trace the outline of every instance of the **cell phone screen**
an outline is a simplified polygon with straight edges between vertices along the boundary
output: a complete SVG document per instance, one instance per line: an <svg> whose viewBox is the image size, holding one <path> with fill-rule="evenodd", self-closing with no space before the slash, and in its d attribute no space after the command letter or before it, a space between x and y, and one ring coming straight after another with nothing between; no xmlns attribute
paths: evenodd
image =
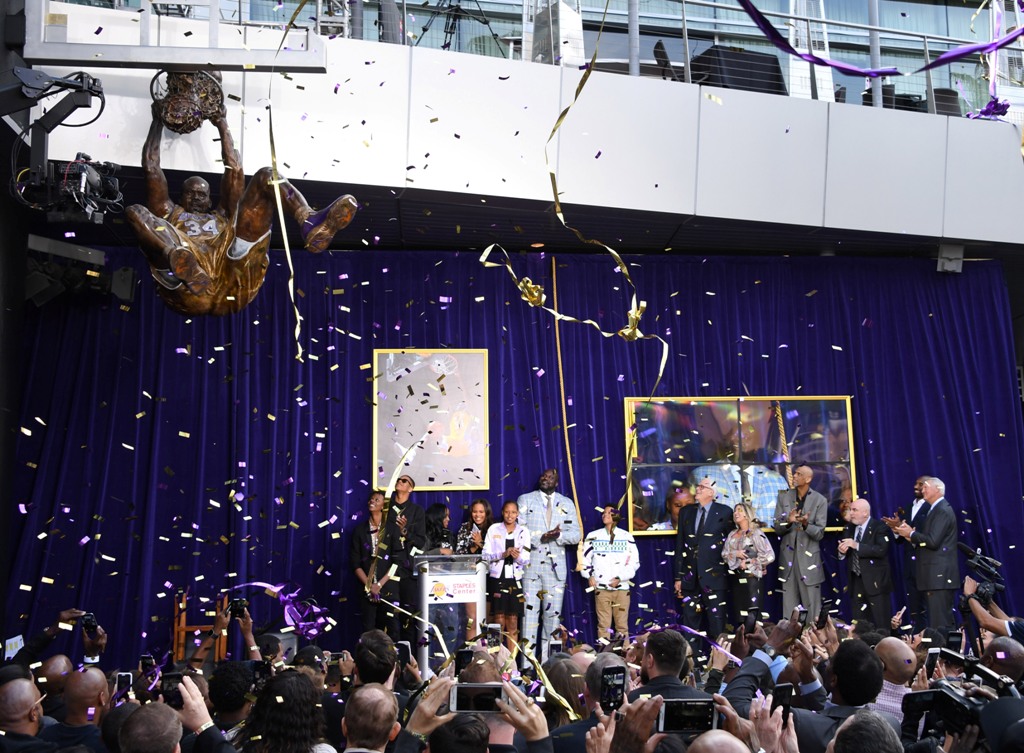
<svg viewBox="0 0 1024 753"><path fill-rule="evenodd" d="M963 632L953 630L948 632L947 636L946 647L955 652L960 653L963 646Z"/></svg>
<svg viewBox="0 0 1024 753"><path fill-rule="evenodd" d="M782 720L784 725L788 723L794 690L794 686L790 683L777 684L772 692L773 699L771 713L774 713L775 709L781 707L783 708Z"/></svg>
<svg viewBox="0 0 1024 753"><path fill-rule="evenodd" d="M808 620L808 610L801 608L798 613L798 620L801 627L806 627Z"/></svg>
<svg viewBox="0 0 1024 753"><path fill-rule="evenodd" d="M144 672L154 667L155 665L155 661L153 656L148 654L139 655L141 656L139 661L141 670Z"/></svg>
<svg viewBox="0 0 1024 753"><path fill-rule="evenodd" d="M257 693L263 689L266 684L273 676L273 667L269 661L261 660L255 660L251 662L253 674L254 689Z"/></svg>
<svg viewBox="0 0 1024 753"><path fill-rule="evenodd" d="M164 703L172 708L179 710L183 709L184 703L180 688L182 677L182 673L166 673L161 676L160 693L163 699Z"/></svg>
<svg viewBox="0 0 1024 753"><path fill-rule="evenodd" d="M826 628L829 614L832 607L832 601L828 600L823 600L816 620L815 627L820 630Z"/></svg>
<svg viewBox="0 0 1024 753"><path fill-rule="evenodd" d="M473 653L472 649L462 649L457 652L455 662L455 674L456 678L465 669L469 666L472 661Z"/></svg>
<svg viewBox="0 0 1024 753"><path fill-rule="evenodd" d="M560 642L553 641L549 643L549 656L556 653L561 653L563 650L563 644Z"/></svg>
<svg viewBox="0 0 1024 753"><path fill-rule="evenodd" d="M600 704L602 711L606 714L610 714L621 707L625 697L626 667L608 667L602 670L601 681L601 691Z"/></svg>
<svg viewBox="0 0 1024 753"><path fill-rule="evenodd" d="M928 649L925 665L927 679L931 679L935 669L940 651L942 649L936 648Z"/></svg>
<svg viewBox="0 0 1024 753"><path fill-rule="evenodd" d="M499 713L496 702L504 697L504 691L502 686L498 684L475 684L455 683L450 692L449 703L450 711L458 713L471 713L494 714Z"/></svg>
<svg viewBox="0 0 1024 753"><path fill-rule="evenodd" d="M133 675L129 672L118 672L116 678L114 701L117 706L129 699L128 696L133 684Z"/></svg>
<svg viewBox="0 0 1024 753"><path fill-rule="evenodd" d="M716 714L713 699L673 699L665 701L659 714L657 732L698 733L716 728Z"/></svg>
<svg viewBox="0 0 1024 753"><path fill-rule="evenodd" d="M487 624L486 641L488 646L494 648L498 647L500 645L501 637L501 626L497 624Z"/></svg>

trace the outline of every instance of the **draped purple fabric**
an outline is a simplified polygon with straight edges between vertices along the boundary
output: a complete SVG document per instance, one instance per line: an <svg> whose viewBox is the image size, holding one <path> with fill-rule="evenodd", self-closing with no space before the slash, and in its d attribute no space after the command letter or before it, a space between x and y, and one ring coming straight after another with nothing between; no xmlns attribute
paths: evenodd
<svg viewBox="0 0 1024 753"><path fill-rule="evenodd" d="M456 528L474 496L485 496L495 505L532 488L541 470L552 465L562 471L561 491L570 495L553 317L524 303L504 270L482 268L475 252L370 252L296 256L296 285L307 359L297 363L283 256L275 256L262 292L246 311L226 319L184 319L158 302L138 252L116 248L109 263L138 267L142 281L132 308L58 301L26 314L23 409L14 483L18 511L7 543L12 565L7 635L35 632L70 605L93 611L112 636L109 652L124 666L143 650L159 653L169 647L173 595L179 587L210 600L223 588L250 581L293 584L327 608L339 625L319 642L334 651L353 644L359 631L357 582L348 567L348 544L375 475L371 448L371 362L373 348L489 348L490 492L414 493L419 505L445 500ZM659 396L851 395L858 490L883 514L909 504L914 479L923 473L941 476L960 524L961 539L1018 569L1024 562L1014 540L1024 524L1021 404L1015 378L1009 305L1000 266L992 261L965 264L963 274L941 275L927 259L629 257L640 296L649 304L640 329L667 339L671 353ZM661 353L658 342L602 338L590 327L560 323L569 434L579 505L587 531L600 526L599 507L622 496L626 471L623 397L646 395L654 383ZM615 331L624 325L631 292L607 255L558 256L556 269L560 310ZM673 619L671 537L648 536L639 541L642 564L632 599L631 622L640 626ZM564 610L569 627L593 639L593 608L581 578L572 574ZM516 271L553 291L550 256L513 255ZM247 590L257 624L280 624L281 606L258 588ZM840 584L831 568L826 582Z"/></svg>

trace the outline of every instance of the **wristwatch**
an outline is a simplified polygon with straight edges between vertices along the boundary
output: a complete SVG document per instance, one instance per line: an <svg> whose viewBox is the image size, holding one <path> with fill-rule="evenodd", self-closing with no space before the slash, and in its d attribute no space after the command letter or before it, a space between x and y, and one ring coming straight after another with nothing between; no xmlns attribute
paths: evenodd
<svg viewBox="0 0 1024 753"><path fill-rule="evenodd" d="M778 653L776 648L770 645L766 645L761 649L770 659L774 660Z"/></svg>

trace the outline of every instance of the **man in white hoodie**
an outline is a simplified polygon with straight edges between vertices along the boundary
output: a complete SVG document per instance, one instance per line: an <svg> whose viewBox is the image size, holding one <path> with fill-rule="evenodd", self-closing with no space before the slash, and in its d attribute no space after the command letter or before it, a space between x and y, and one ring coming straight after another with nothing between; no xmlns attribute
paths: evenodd
<svg viewBox="0 0 1024 753"><path fill-rule="evenodd" d="M629 583L639 567L638 552L634 537L626 531L617 527L620 517L614 505L606 505L602 515L603 527L588 534L584 539L582 576L588 580L590 589L594 591L597 616L597 635L599 641L607 641L611 636L611 625L614 617L615 634L626 635L630 600Z"/></svg>

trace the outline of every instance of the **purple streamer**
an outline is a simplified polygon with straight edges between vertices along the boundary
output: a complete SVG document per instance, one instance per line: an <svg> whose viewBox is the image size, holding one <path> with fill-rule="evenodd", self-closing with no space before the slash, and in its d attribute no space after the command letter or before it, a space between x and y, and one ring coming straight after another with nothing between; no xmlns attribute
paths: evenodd
<svg viewBox="0 0 1024 753"><path fill-rule="evenodd" d="M285 623L294 628L296 633L310 640L323 631L328 622L328 610L315 604L310 600L299 599L300 587L291 593L285 593L284 589L287 584L283 583L275 586L265 582L249 582L235 586L231 590L252 586L258 586L274 593L284 610Z"/></svg>
<svg viewBox="0 0 1024 753"><path fill-rule="evenodd" d="M748 0L738 0L740 5L774 46L790 55L798 57L808 62L833 68L849 75L874 78L884 76L896 76L902 75L895 67L876 69L864 69L848 64L819 57L810 53L801 53L791 46L788 41L780 34L766 17Z"/></svg>
<svg viewBox="0 0 1024 753"><path fill-rule="evenodd" d="M978 53L983 54L990 54L1009 45L1024 34L1024 25L1009 34L994 41L955 48L944 53L927 65L914 72L921 72L954 62Z"/></svg>
<svg viewBox="0 0 1024 753"><path fill-rule="evenodd" d="M1006 100L1000 100L994 95L987 104L980 111L968 113L967 117L971 119L979 119L983 118L992 119L997 119L1006 114L1010 108L1010 103Z"/></svg>

